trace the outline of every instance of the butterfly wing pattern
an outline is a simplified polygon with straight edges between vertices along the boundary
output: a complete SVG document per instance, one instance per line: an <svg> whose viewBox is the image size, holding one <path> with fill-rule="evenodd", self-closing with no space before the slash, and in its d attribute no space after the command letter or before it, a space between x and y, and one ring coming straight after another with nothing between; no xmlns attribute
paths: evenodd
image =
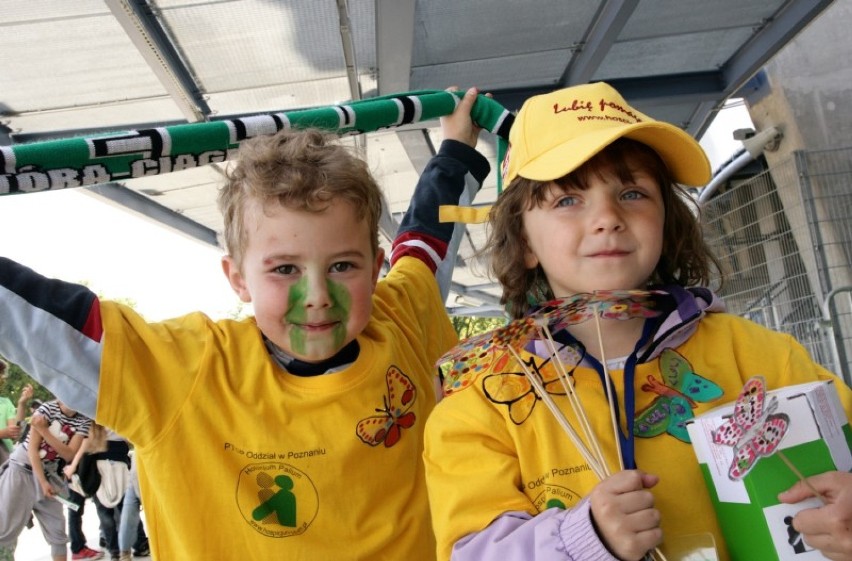
<svg viewBox="0 0 852 561"><path fill-rule="evenodd" d="M536 404L541 398L523 372L499 372L486 376L483 380L483 389L487 398L494 403L504 405L508 408L509 416L514 424L521 425L531 414ZM552 395L565 395L565 391L554 368L544 368L551 360L540 363L534 358L530 358L525 364L538 378L546 392Z"/></svg>
<svg viewBox="0 0 852 561"><path fill-rule="evenodd" d="M444 375L443 393L447 395L463 390L472 385L483 371L489 369L494 372L502 371L512 357L507 346L519 350L541 335L543 329L548 328L551 333L556 333L568 326L586 321L598 315L605 319L626 319L634 317L652 317L661 314L657 300L666 295L663 291L635 291L607 291L579 294L542 303L527 316L512 321L502 327L465 339L437 360L436 365L451 364Z"/></svg>
<svg viewBox="0 0 852 561"><path fill-rule="evenodd" d="M634 424L634 434L638 437L647 438L657 436L666 432L684 442L690 442L685 422L694 417L693 410L698 402L706 403L714 401L723 395L723 390L717 384L698 374L684 357L672 349L665 349L660 356L661 383L649 375L647 383L642 385L643 391L655 393L658 395L649 406L637 414Z"/></svg>
<svg viewBox="0 0 852 561"><path fill-rule="evenodd" d="M411 379L395 366L391 366L386 374L387 393L383 400L383 407L376 409L377 415L372 415L360 420L356 427L356 434L363 442L371 446L376 446L381 443L388 448L394 446L401 438L403 429L411 428L416 420L416 414L410 410L416 398L416 388Z"/></svg>
<svg viewBox="0 0 852 561"><path fill-rule="evenodd" d="M774 412L777 408L777 398L773 396L767 401L765 382L762 376L753 376L745 384L736 401L733 413L713 434L714 443L734 447L733 459L728 472L730 480L740 480L748 474L760 458L772 455L778 448L789 426L790 421L788 415Z"/></svg>

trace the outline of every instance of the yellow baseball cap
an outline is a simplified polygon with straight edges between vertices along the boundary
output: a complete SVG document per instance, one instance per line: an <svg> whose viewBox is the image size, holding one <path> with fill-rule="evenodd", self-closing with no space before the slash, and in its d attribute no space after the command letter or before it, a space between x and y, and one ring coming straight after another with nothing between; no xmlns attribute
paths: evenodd
<svg viewBox="0 0 852 561"><path fill-rule="evenodd" d="M645 144L657 152L668 168L674 181L689 186L704 186L711 178L710 164L704 151L695 139L679 127L653 119L630 106L622 96L609 84L600 82L570 87L527 99L516 116L509 135L509 149L502 165L503 189L517 176L544 182L558 179L572 172L619 138L629 138ZM443 221L482 222L487 215L488 208L466 209L459 207L443 207L440 212Z"/></svg>
<svg viewBox="0 0 852 561"><path fill-rule="evenodd" d="M695 139L683 130L668 123L657 121L633 108L614 88L602 82L571 87L532 97L523 104L510 131L509 150L504 166L504 186L517 176L539 181L551 181L567 175L619 138L629 138L645 144L657 152L665 163L676 182L693 186L701 186L707 183L711 176L710 164L703 150Z"/></svg>

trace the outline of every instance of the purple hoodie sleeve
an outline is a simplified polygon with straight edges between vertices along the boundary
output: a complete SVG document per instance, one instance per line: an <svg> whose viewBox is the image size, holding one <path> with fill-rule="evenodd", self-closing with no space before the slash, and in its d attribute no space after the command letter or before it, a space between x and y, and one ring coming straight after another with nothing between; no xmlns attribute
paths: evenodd
<svg viewBox="0 0 852 561"><path fill-rule="evenodd" d="M477 561L483 559L500 559L504 561L619 561L607 549L601 541L592 525L589 501L584 499L575 508L567 510L552 508L532 517L528 512L506 512L481 531L467 536L458 541L453 548L451 561Z"/></svg>

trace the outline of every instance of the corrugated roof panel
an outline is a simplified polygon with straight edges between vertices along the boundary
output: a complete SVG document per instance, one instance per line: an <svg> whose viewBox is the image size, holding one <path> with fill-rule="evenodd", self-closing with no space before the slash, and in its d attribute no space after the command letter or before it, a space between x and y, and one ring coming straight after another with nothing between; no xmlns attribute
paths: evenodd
<svg viewBox="0 0 852 561"><path fill-rule="evenodd" d="M3 103L13 112L43 111L106 104L118 101L146 99L166 95L165 90L109 11L57 19L47 18L5 25L0 36L0 53L15 53L14 57L5 58L0 76L0 88ZM89 126L99 125L96 117Z"/></svg>
<svg viewBox="0 0 852 561"><path fill-rule="evenodd" d="M413 89L442 89L454 85L462 87L476 86L486 93L489 89L519 87L549 84L557 84L572 55L569 49L508 56L483 60L464 61L413 67L411 81Z"/></svg>
<svg viewBox="0 0 852 561"><path fill-rule="evenodd" d="M491 59L505 60L510 57L544 51L560 54L580 40L597 10L595 2L573 2L568 5L562 0L539 1L520 4L515 0L487 1L483 0L462 2L443 0L417 3L413 65L417 67L466 61L482 64ZM563 70L568 61L562 58Z"/></svg>
<svg viewBox="0 0 852 561"><path fill-rule="evenodd" d="M716 70L730 58L750 36L752 31L744 27L723 30L703 32L686 35L676 35L627 41L620 41L613 45L608 55L594 75L594 80L608 80L620 78L667 75Z"/></svg>
<svg viewBox="0 0 852 561"><path fill-rule="evenodd" d="M642 38L647 38L741 27L756 28L763 25L768 18L772 17L785 2L780 0L745 1L741 0L715 0L711 2L704 0L642 0L637 6L621 33L619 39L626 41Z"/></svg>
<svg viewBox="0 0 852 561"><path fill-rule="evenodd" d="M336 3L305 0L297 2L270 2L249 0L244 2L214 3L184 7L162 8L161 16L205 93L209 94L328 79L346 75Z"/></svg>
<svg viewBox="0 0 852 561"><path fill-rule="evenodd" d="M108 13L108 9L105 6L103 0L76 0L72 2L65 0L3 0L0 12L0 25L5 26L12 24L51 19L52 20L65 20L88 15Z"/></svg>
<svg viewBox="0 0 852 561"><path fill-rule="evenodd" d="M19 115L3 116L3 120L8 122L11 131L32 134L56 132L58 136L68 136L75 129L86 129L110 127L134 128L131 123L148 123L179 122L185 118L177 106L170 98L159 97L152 99L121 101L83 107L36 111ZM4 101L0 101L0 113L3 109Z"/></svg>
<svg viewBox="0 0 852 561"><path fill-rule="evenodd" d="M348 101L351 97L347 78L342 76L332 78L287 84L272 85L245 90L230 91L213 93L207 96L208 104L220 115L229 115L251 113L269 112L334 104ZM363 90L375 89L375 81L373 76L361 76L361 82Z"/></svg>

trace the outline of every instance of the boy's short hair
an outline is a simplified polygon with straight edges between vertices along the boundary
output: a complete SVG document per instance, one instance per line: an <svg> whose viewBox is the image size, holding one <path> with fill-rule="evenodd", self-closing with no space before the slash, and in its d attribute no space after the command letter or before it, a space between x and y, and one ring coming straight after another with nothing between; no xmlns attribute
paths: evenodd
<svg viewBox="0 0 852 561"><path fill-rule="evenodd" d="M593 175L599 176L607 169L623 180L630 180L632 174L627 164L629 160L651 175L659 183L665 211L662 255L648 284L654 285L671 284L690 286L709 283L712 274L719 271L718 263L705 243L696 214L690 206L693 201L681 186L674 182L666 165L655 151L641 143L623 137L608 146L571 173L554 181L537 181L519 177L500 195L490 211L488 244L485 249L491 257L491 270L503 287L502 301L513 318L522 317L532 304L559 296L551 293L541 265L528 270L524 259L527 248L523 227L523 213L541 203L546 195L548 186L554 183L558 186L585 189Z"/></svg>
<svg viewBox="0 0 852 561"><path fill-rule="evenodd" d="M223 243L228 253L240 267L248 239L244 221L246 207L250 201L258 201L264 208L273 202L290 209L318 213L324 211L333 200L345 200L353 206L357 217L368 221L374 255L379 249L378 228L383 202L381 191L369 170L367 163L350 149L340 144L337 136L314 129L298 131L281 131L275 134L256 137L242 142L236 164L226 171L226 182L218 194L218 205L224 219Z"/></svg>

